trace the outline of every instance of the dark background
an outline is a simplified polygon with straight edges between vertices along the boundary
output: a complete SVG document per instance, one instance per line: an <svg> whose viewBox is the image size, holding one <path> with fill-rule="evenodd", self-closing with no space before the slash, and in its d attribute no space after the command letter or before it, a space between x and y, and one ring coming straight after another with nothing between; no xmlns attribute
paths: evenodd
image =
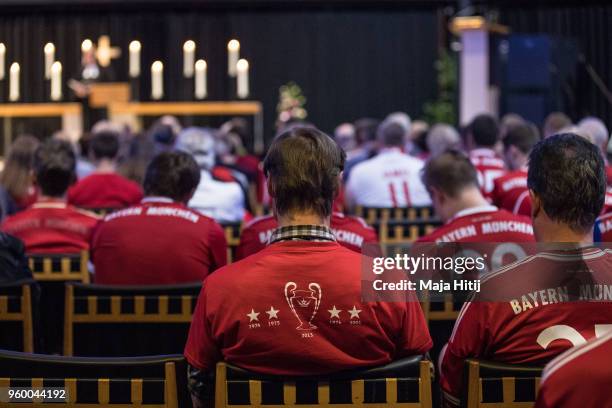
<svg viewBox="0 0 612 408"><path fill-rule="evenodd" d="M64 79L78 73L81 41L85 38L96 40L102 34L110 35L112 43L122 49L122 56L112 64L116 80L127 80L127 46L132 39L142 41L142 99L148 98L150 64L156 59L164 60L166 100L190 99L191 85L182 79L182 43L190 38L197 42L196 56L208 61L209 100L231 100L230 84L226 74L226 42L234 36L241 41L241 55L249 60L251 67L251 99L264 102L267 139L271 137L275 120L279 86L293 79L301 86L307 98L308 119L330 132L337 123L365 116L382 117L391 111L404 110L414 117L422 116L422 105L436 96L436 74L434 66L439 50L451 41L446 29L448 17L456 12L455 1L337 1L296 0L292 2L261 0L248 2L237 0L213 1L120 1L0 0L0 38L7 46L7 70L12 61L20 62L22 69L22 97L24 101L43 101L47 96L43 82L43 45L50 40L56 45L56 58L64 65ZM584 2L563 6L532 2L492 2L486 7L476 5L476 10L499 10L499 20L512 28L513 32L547 33L575 38L584 57L607 84L611 83L612 49L612 5ZM610 104L587 76L578 74L579 79L574 90L580 108L573 115L590 113L601 116L610 124L612 120Z"/></svg>

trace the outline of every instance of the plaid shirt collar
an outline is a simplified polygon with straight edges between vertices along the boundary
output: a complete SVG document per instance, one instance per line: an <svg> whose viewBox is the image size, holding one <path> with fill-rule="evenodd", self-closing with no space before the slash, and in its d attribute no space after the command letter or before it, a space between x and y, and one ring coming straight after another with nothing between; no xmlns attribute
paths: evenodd
<svg viewBox="0 0 612 408"><path fill-rule="evenodd" d="M290 226L279 227L275 229L269 239L268 244L285 241L300 241L323 242L335 242L336 238L329 227L322 225L294 225Z"/></svg>

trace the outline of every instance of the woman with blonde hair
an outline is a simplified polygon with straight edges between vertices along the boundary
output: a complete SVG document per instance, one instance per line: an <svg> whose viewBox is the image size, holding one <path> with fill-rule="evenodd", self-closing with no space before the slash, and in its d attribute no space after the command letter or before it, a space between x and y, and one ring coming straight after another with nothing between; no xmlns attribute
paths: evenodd
<svg viewBox="0 0 612 408"><path fill-rule="evenodd" d="M20 135L13 143L10 148L5 162L3 171L0 175L0 183L14 202L18 210L26 208L36 201L37 191L33 181L33 160L34 154L40 143L38 139L30 135Z"/></svg>

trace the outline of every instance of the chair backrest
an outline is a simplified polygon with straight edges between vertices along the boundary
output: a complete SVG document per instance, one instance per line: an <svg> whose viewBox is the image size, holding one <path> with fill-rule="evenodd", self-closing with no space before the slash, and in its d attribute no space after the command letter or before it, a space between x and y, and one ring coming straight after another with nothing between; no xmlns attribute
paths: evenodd
<svg viewBox="0 0 612 408"><path fill-rule="evenodd" d="M402 207L390 208L370 207L356 206L354 210L354 214L366 220L366 222L371 225L377 222L383 222L391 220L406 220L410 221L419 220L427 220L435 218L434 212L433 208L428 206L422 207Z"/></svg>
<svg viewBox="0 0 612 408"><path fill-rule="evenodd" d="M454 322L457 318L464 302L455 301L451 293L445 293L440 301L432 301L426 296L421 303L425 317L429 321L450 321Z"/></svg>
<svg viewBox="0 0 612 408"><path fill-rule="evenodd" d="M381 221L374 224L374 228L377 230L379 238L381 244L386 245L398 245L410 243L416 241L417 239L430 233L436 228L442 224L440 219L432 219L426 220L393 220Z"/></svg>
<svg viewBox="0 0 612 408"><path fill-rule="evenodd" d="M92 355L103 356L161 354L169 352L180 353L185 343L193 312L201 286L201 283L160 286L121 286L67 283L64 326L64 355ZM121 337L131 338L129 342L122 341Z"/></svg>
<svg viewBox="0 0 612 408"><path fill-rule="evenodd" d="M357 406L422 407L431 407L431 364L420 355L396 361L382 367L332 374L323 376L299 377L274 376L257 374L225 363L219 363L216 370L215 407L232 407L241 405L283 407L289 406L310 407L353 407Z"/></svg>
<svg viewBox="0 0 612 408"><path fill-rule="evenodd" d="M227 243L227 263L231 263L235 257L235 252L240 242L240 236L242 228L242 222L238 222L236 223L224 223L222 226L224 230Z"/></svg>
<svg viewBox="0 0 612 408"><path fill-rule="evenodd" d="M19 322L22 328L23 347L21 350L30 353L34 351L33 338L33 314L32 287L36 284L34 280L23 280L12 283L0 284L0 331L4 333L15 332L7 327L7 322ZM0 342L0 348L7 348L7 346Z"/></svg>
<svg viewBox="0 0 612 408"><path fill-rule="evenodd" d="M0 350L0 389L7 387L47 387L65 390L65 400L54 400L66 407L77 407L138 406L150 408L172 408L190 406L190 399L187 389L187 365L182 355L174 355L119 358L79 358L22 353ZM17 408L41 406L41 403L4 403L2 407L13 407Z"/></svg>
<svg viewBox="0 0 612 408"><path fill-rule="evenodd" d="M97 215L103 217L116 211L120 210L126 207L82 207L82 209L87 211L92 212Z"/></svg>
<svg viewBox="0 0 612 408"><path fill-rule="evenodd" d="M460 406L467 408L494 408L502 406L506 408L531 408L535 402L540 383L541 374L543 367L524 366L512 365L468 359L465 364L463 395Z"/></svg>
<svg viewBox="0 0 612 408"><path fill-rule="evenodd" d="M84 251L79 254L28 254L28 264L34 276L37 281L73 281L89 283L90 280L88 268L89 255L87 251Z"/></svg>

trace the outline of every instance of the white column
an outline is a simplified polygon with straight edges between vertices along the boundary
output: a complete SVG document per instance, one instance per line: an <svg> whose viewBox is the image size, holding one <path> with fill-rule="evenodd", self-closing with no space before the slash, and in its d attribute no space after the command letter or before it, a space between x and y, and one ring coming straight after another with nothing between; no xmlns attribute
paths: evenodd
<svg viewBox="0 0 612 408"><path fill-rule="evenodd" d="M477 114L491 112L489 101L489 34L486 28L481 29L469 29L461 32L461 37L462 49L460 57L460 79L459 83L460 97L460 125L467 125Z"/></svg>

